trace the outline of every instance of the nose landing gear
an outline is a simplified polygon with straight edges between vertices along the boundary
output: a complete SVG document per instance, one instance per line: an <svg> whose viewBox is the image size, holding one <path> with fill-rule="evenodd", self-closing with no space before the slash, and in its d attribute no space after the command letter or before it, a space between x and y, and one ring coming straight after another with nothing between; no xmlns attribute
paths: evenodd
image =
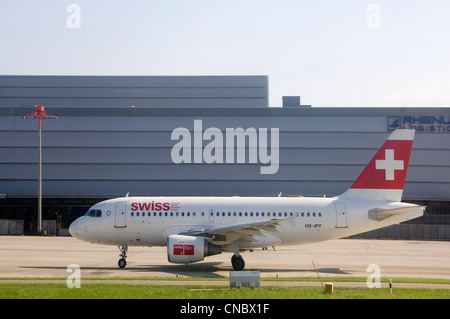
<svg viewBox="0 0 450 319"><path fill-rule="evenodd" d="M118 262L118 266L121 268L125 268L126 264L127 264L126 260L127 256L127 251L128 247L125 245L121 246L118 246L119 249L121 253L119 256L122 257Z"/></svg>

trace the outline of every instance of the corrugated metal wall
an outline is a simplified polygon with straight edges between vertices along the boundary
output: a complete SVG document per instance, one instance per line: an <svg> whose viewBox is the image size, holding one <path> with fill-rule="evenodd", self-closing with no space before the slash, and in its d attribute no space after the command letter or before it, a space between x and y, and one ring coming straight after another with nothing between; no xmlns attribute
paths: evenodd
<svg viewBox="0 0 450 319"><path fill-rule="evenodd" d="M346 190L389 135L387 128L387 117L404 113L416 115L449 116L449 108L416 108L412 109L396 108L315 108L301 109L266 108L228 109L214 108L194 109L120 108L64 108L48 107L47 112L57 115L59 119L43 121L43 191L45 195L60 196L89 196L106 197L126 194L141 195L275 195L281 192L286 195L336 195ZM254 163L239 163L208 164L204 163L174 164L171 157L172 148L179 141L171 139L172 130L183 127L193 134L194 120L202 120L202 131L214 127L219 128L225 137L226 128L268 128L279 128L279 170L274 174L260 174L260 168L267 165L260 162ZM32 112L32 108L4 108L0 109L0 193L12 195L35 194L37 185L37 122L23 119L23 115ZM450 199L450 133L418 133L414 142L404 195L404 199ZM203 140L203 147L211 141Z"/></svg>
<svg viewBox="0 0 450 319"><path fill-rule="evenodd" d="M120 106L171 107L183 108L188 107L268 107L268 76L262 76L0 76L0 106L14 106L35 105L56 106L60 107L69 106L112 107Z"/></svg>

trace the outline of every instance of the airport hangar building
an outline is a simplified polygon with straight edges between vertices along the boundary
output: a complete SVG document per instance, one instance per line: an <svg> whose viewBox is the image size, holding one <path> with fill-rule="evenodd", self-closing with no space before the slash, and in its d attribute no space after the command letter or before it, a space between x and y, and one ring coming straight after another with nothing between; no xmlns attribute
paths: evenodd
<svg viewBox="0 0 450 319"><path fill-rule="evenodd" d="M23 119L38 105L45 106L46 112L58 117L42 123L43 201L43 226L51 233L65 234L70 223L98 201L127 194L160 196L177 195L241 196L333 196L342 193L350 186L394 128L413 128L417 130L403 196L404 201L427 205L427 214L407 223L360 235L373 238L398 238L450 240L450 108L423 108L315 107L300 105L300 97L283 97L283 107L268 107L268 76L0 76L0 221L0 234L16 234L32 232L36 229L38 180L38 120Z"/></svg>

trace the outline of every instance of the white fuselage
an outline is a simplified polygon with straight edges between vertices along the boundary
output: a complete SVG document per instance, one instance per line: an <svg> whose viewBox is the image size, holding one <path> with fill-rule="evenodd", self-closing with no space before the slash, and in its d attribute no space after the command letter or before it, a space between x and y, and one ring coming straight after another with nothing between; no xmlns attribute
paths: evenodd
<svg viewBox="0 0 450 319"><path fill-rule="evenodd" d="M415 207L413 204L380 200L365 200L338 196L330 198L305 197L125 197L104 201L93 206L87 214L74 221L70 227L71 234L80 239L94 243L133 246L165 246L167 236L200 229L207 230L213 228L224 226L271 220L284 220L276 230L264 232L264 236L256 235L253 241L238 240L237 246L243 249L279 245L287 245L308 243L340 238L383 227L420 216L424 213L421 207L403 214L397 215L381 220L369 219L369 211L373 209L392 209L404 207ZM224 246L233 239L211 238Z"/></svg>

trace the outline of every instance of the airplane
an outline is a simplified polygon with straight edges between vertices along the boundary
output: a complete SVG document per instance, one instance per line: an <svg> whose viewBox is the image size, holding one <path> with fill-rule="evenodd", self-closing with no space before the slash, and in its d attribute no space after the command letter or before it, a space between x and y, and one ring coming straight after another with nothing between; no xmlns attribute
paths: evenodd
<svg viewBox="0 0 450 319"><path fill-rule="evenodd" d="M400 129L394 130L348 190L338 196L330 197L236 197L127 197L117 198L103 201L93 206L82 216L77 219L70 225L69 232L73 237L96 244L117 245L120 251L118 266L123 269L126 265L128 246L167 246L168 262L186 264L202 261L206 257L227 252L233 253L231 260L232 268L236 271L242 271L245 267L245 261L241 255L243 251L273 246L305 244L340 238L384 227L418 217L423 215L425 207L407 203L401 201L415 130Z"/></svg>

